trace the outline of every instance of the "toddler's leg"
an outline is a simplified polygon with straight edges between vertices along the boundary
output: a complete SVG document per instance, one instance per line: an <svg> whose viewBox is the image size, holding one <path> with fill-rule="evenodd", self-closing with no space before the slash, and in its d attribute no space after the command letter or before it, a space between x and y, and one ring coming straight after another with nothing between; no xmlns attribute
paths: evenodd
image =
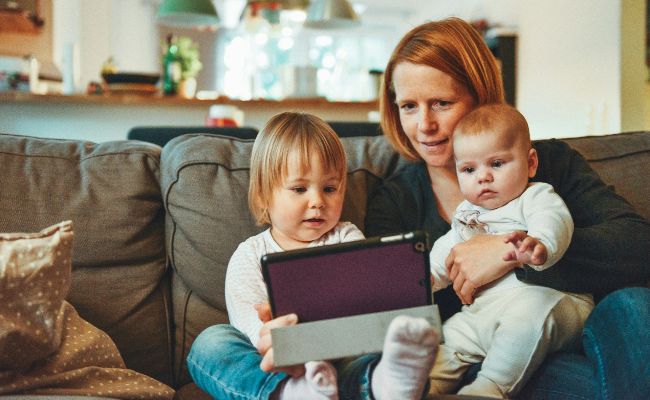
<svg viewBox="0 0 650 400"><path fill-rule="evenodd" d="M434 362L438 346L439 339L436 333L425 319L405 316L398 316L390 323L386 336L381 360L373 372L371 384L372 391L376 400L409 399L421 399L427 381L429 372Z"/></svg>
<svg viewBox="0 0 650 400"><path fill-rule="evenodd" d="M305 375L299 378L289 378L271 399L286 400L338 400L337 377L335 368L329 362L319 361L305 363Z"/></svg>

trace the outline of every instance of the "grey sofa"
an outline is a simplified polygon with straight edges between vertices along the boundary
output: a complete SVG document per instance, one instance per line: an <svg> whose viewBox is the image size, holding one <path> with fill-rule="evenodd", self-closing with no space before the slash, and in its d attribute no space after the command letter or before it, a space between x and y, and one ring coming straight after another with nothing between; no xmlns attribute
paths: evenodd
<svg viewBox="0 0 650 400"><path fill-rule="evenodd" d="M228 322L224 298L224 282L227 263L238 243L263 229L254 224L247 207L248 167L252 140L197 134L181 136L166 144L164 148L138 141L121 141L101 143L48 139L0 134L0 232L36 231L65 219L73 219L75 232L72 287L68 298L83 318L108 333L116 343L128 367L148 375L177 389L176 397L197 399L204 396L191 382L183 362L196 335L209 325ZM582 153L605 180L632 203L643 216L650 218L650 175L641 173L650 163L650 131L569 139L568 143ZM349 179L343 218L363 227L367 198L380 183L403 163L382 137L362 137L342 138L349 158Z"/></svg>

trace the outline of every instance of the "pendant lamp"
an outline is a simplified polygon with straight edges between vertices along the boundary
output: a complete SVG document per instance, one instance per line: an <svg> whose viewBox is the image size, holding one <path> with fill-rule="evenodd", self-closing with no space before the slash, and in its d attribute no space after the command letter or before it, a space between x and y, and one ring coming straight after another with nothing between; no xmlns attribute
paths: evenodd
<svg viewBox="0 0 650 400"><path fill-rule="evenodd" d="M219 18L216 10L211 0L164 0L157 13L156 20L160 25L170 27L187 28L211 26L216 26L219 22Z"/></svg>
<svg viewBox="0 0 650 400"><path fill-rule="evenodd" d="M360 24L359 18L353 8L347 0L311 0L307 12L306 20L304 26L308 28L323 29L352 28Z"/></svg>

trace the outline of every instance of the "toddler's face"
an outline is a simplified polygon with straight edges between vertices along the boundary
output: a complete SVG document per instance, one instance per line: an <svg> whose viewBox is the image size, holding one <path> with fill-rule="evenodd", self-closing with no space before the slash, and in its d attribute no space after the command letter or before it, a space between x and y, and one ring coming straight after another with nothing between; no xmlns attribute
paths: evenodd
<svg viewBox="0 0 650 400"><path fill-rule="evenodd" d="M518 139L513 145L499 135L486 133L475 136L460 135L454 138L454 153L456 161L456 167L460 188L467 200L474 204L487 209L494 209L502 206L521 195L528 185L528 179L535 175L537 164L537 156L534 149L529 149L527 144Z"/></svg>
<svg viewBox="0 0 650 400"><path fill-rule="evenodd" d="M308 171L301 171L301 167L297 156L289 156L288 172L279 187L275 188L268 211L271 222L271 233L275 241L285 250L306 247L310 242L319 238L336 226L339 221L342 211L344 196L344 190L341 186L340 172L334 171L327 171L323 169L323 164L318 157L313 158Z"/></svg>

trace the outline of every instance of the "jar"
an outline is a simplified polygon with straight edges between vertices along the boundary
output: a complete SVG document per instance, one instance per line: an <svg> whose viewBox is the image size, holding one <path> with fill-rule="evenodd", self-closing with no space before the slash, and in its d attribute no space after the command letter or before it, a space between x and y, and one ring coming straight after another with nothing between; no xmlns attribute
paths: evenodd
<svg viewBox="0 0 650 400"><path fill-rule="evenodd" d="M212 105L209 109L208 115L206 118L206 126L211 127L237 127L242 125L243 112L233 105Z"/></svg>

